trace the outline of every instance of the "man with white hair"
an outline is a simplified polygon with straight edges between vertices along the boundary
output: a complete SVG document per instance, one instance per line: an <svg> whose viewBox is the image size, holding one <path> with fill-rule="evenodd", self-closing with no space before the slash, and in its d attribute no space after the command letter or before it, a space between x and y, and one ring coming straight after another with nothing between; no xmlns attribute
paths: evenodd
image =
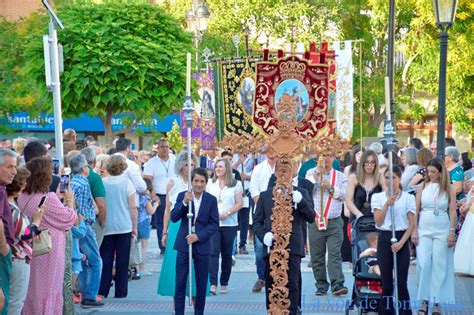
<svg viewBox="0 0 474 315"><path fill-rule="evenodd" d="M86 235L78 241L82 252L87 258L87 262L82 261L82 271L79 275L78 279L80 288L83 298L81 302L81 308L101 307L105 304L96 300L98 292L102 268L102 261L96 239L95 231L93 227L96 220L96 216L93 198L87 177L89 174L89 166L84 155L80 154L73 157L70 161L71 172L74 176L70 183L70 187L74 194L78 214L82 215L86 228Z"/></svg>
<svg viewBox="0 0 474 315"><path fill-rule="evenodd" d="M382 155L383 149L383 145L379 142L374 142L369 145L368 150L372 150L373 151L377 154L379 165L383 165L387 164L387 162L383 154Z"/></svg>
<svg viewBox="0 0 474 315"><path fill-rule="evenodd" d="M95 224L96 238L99 248L101 244L103 237L103 227L105 226L106 212L105 194L106 194L104 185L101 176L94 171L96 164L96 157L97 147L91 146L81 150L81 154L83 154L87 162L89 170L89 174L87 177L90 187L91 192L98 209L98 216Z"/></svg>
<svg viewBox="0 0 474 315"><path fill-rule="evenodd" d="M0 229L0 270L1 288L5 297L4 310L8 309L9 290L11 269L12 269L12 257L10 249L14 242L14 228L6 189L6 185L11 184L17 172L16 165L16 152L6 149L0 149Z"/></svg>

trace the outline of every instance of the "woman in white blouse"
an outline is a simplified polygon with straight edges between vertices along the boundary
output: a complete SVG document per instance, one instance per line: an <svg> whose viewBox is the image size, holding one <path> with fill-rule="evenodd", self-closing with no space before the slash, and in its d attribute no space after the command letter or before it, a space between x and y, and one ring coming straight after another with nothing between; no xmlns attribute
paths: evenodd
<svg viewBox="0 0 474 315"><path fill-rule="evenodd" d="M424 183L419 186L416 197L416 206L419 219L418 226L413 233L412 239L417 247L417 259L419 280L418 289L418 301L422 301L421 308L418 314L427 314L429 303L434 302L433 314L441 315L439 303L455 303L454 286L454 274L453 247L455 243L454 235L456 223L456 198L455 191L450 184L450 179L444 162L438 157L427 162L427 176Z"/></svg>
<svg viewBox="0 0 474 315"><path fill-rule="evenodd" d="M392 179L393 183L392 196L389 196L388 188L383 192L377 193L372 196L371 204L376 227L379 231L377 247L377 258L381 273L382 286L383 292L379 307L379 314L394 314L394 309L393 300L388 298L393 295L393 253L397 252L398 292L398 298L399 314L412 314L410 304L410 298L407 283L410 261L410 254L408 240L413 232L416 222L415 214L416 210L415 205L415 197L407 192L403 192L400 182L402 174L401 170L398 166L394 165L392 169L393 173ZM385 187L390 186L389 169L384 171ZM394 224L397 243L391 244L392 232L392 224ZM394 211L394 222L392 222L392 218L391 211Z"/></svg>
<svg viewBox="0 0 474 315"><path fill-rule="evenodd" d="M243 189L241 183L233 178L232 168L229 162L224 159L220 159L216 162L213 179L207 184L207 191L217 198L220 222L219 223L219 229L214 235L212 239L213 245L213 253L210 258L210 279L211 285L210 290L212 295L216 294L219 265L219 255L221 255L221 267L220 284L221 286L220 293L227 293L227 289L232 267L232 257L233 243L236 237L238 225L238 218L237 213L242 207L242 195Z"/></svg>

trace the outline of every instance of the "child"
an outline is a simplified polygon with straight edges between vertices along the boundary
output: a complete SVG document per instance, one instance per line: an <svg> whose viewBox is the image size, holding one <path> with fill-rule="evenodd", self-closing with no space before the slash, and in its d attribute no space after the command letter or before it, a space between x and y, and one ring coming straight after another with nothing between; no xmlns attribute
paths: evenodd
<svg viewBox="0 0 474 315"><path fill-rule="evenodd" d="M149 178L143 178L147 186L147 190L142 194L139 195L138 220L138 240L140 240L141 245L142 261L139 266L140 273L145 273L145 257L147 246L148 240L150 236L150 223L151 215L153 215L159 205L159 198L155 202L152 196L154 196L152 182ZM146 274L150 275L151 273Z"/></svg>
<svg viewBox="0 0 474 315"><path fill-rule="evenodd" d="M377 251L378 233L374 232L370 232L372 233L368 233L366 237L366 241L369 246L369 248L368 248L361 253L359 257L368 257L367 260L367 264L369 267L369 273L371 273L376 274L380 276L381 274L376 255Z"/></svg>
<svg viewBox="0 0 474 315"><path fill-rule="evenodd" d="M86 231L86 226L81 215L78 215L79 225L77 226L73 226L71 230L73 239L72 240L72 278L73 298L75 303L79 303L81 298L80 299L80 294L78 289L76 285L78 276L82 270L82 262L85 257L80 249L79 240L83 238L86 234L87 230Z"/></svg>

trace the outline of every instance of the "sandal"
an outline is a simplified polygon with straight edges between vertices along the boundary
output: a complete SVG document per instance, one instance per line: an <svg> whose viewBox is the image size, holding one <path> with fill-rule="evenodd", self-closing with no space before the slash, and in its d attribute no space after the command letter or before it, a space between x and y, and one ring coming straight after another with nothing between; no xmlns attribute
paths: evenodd
<svg viewBox="0 0 474 315"><path fill-rule="evenodd" d="M438 303L435 303L433 309L432 315L441 315L440 308Z"/></svg>
<svg viewBox="0 0 474 315"><path fill-rule="evenodd" d="M423 300L421 304L421 309L418 310L418 315L426 315L428 314L429 302L427 300Z"/></svg>

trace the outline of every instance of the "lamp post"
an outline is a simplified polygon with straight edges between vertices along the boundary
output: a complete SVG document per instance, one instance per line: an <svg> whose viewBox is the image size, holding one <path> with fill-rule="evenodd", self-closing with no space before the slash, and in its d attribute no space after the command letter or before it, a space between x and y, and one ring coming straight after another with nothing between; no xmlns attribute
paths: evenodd
<svg viewBox="0 0 474 315"><path fill-rule="evenodd" d="M194 33L194 37L196 50L198 49L204 33L207 29L208 25L208 21L210 17L210 13L208 8L205 4L205 1L199 0L192 0L192 8L188 10L186 14L186 18L188 30ZM196 53L196 68L199 69L199 54L197 50Z"/></svg>
<svg viewBox="0 0 474 315"><path fill-rule="evenodd" d="M440 29L440 55L439 78L438 110L438 120L437 143L437 157L444 159L445 135L446 98L446 79L447 59L448 37L448 29L453 25L457 6L457 0L433 0L433 5L435 13L437 27Z"/></svg>

